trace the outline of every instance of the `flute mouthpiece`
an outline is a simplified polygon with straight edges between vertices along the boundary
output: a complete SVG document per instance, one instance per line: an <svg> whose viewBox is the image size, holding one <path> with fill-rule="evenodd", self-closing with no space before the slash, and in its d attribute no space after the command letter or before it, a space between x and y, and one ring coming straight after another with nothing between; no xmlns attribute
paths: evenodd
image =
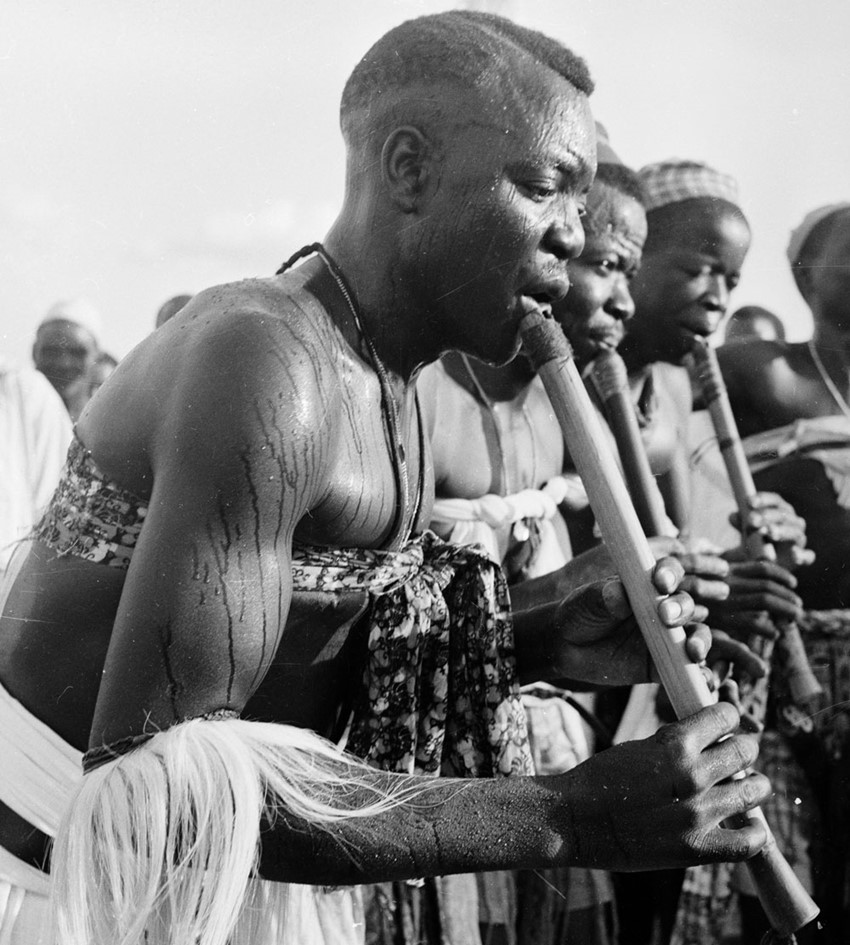
<svg viewBox="0 0 850 945"><path fill-rule="evenodd" d="M536 370L552 360L573 360L573 353L570 344L558 322L552 317L545 314L539 308L527 313L520 323L519 330L523 347Z"/></svg>
<svg viewBox="0 0 850 945"><path fill-rule="evenodd" d="M592 377L601 398L605 403L612 397L628 392L628 375L623 359L614 351L602 351L593 361L591 367Z"/></svg>

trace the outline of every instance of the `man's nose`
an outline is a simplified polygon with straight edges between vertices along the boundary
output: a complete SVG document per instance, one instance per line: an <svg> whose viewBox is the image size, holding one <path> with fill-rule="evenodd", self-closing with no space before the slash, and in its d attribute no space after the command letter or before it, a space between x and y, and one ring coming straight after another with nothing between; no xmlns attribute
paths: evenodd
<svg viewBox="0 0 850 945"><path fill-rule="evenodd" d="M706 298L709 308L717 312L721 318L725 315L729 304L730 292L724 275L718 273L710 276L710 283Z"/></svg>
<svg viewBox="0 0 850 945"><path fill-rule="evenodd" d="M624 274L620 273L615 279L609 299L605 307L607 313L625 322L633 317L635 310L635 305L629 290L628 280Z"/></svg>
<svg viewBox="0 0 850 945"><path fill-rule="evenodd" d="M574 203L570 202L552 221L544 238L544 248L563 262L578 257L584 248L585 236L578 208Z"/></svg>

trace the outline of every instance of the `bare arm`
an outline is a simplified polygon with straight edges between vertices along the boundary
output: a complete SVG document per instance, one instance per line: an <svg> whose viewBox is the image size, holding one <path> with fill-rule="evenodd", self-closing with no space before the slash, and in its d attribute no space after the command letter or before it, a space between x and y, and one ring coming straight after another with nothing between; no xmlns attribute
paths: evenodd
<svg viewBox="0 0 850 945"><path fill-rule="evenodd" d="M286 644L285 625L291 597L290 550L295 524L321 499L333 436L325 432L326 417L336 415L315 386L315 366L322 358L293 357L293 343L236 320L195 363L187 363L150 450L155 482L147 521L127 577L97 705L91 745L172 726L180 720L225 707L240 711L263 677L278 646ZM718 783L751 760L755 746L738 735L716 748L707 746L736 727L737 715L715 719L710 710L701 722L673 726L661 739L616 750L570 778L430 783L420 798L370 820L344 821L330 831L310 828L283 813L263 836L263 870L271 878L326 884L557 862L578 862L634 868L749 855L764 841L758 827L727 833L717 826L720 820L764 795L765 781L755 776L733 786ZM626 785L647 763L653 770L638 789L605 793L604 784ZM394 776L368 770L364 782L379 788ZM250 372L231 370L237 364L250 364Z"/></svg>
<svg viewBox="0 0 850 945"><path fill-rule="evenodd" d="M308 395L315 382L312 370L287 361L286 335L270 331L252 318L231 320L181 366L181 376L149 446L154 482L147 518L127 576L110 644L91 734L92 746L167 726L223 707L240 711L264 674L281 640L291 599L290 548L294 527L316 496L323 457L321 402Z"/></svg>
<svg viewBox="0 0 850 945"><path fill-rule="evenodd" d="M756 758L757 748L752 736L737 735L720 743L716 740L736 727L738 715L729 705L716 705L677 725L666 726L646 741L626 743L598 755L562 776L464 781L442 780L420 798L376 820L343 823L328 833L299 823L274 828L278 833L293 825L288 844L265 844L260 872L269 880L324 883L331 868L342 884L507 868L537 868L549 865L580 865L621 870L636 870L685 865L700 861L744 859L756 852L765 840L761 827L754 824L738 831L718 827L718 820L733 810L742 811L763 799L770 791L768 780L757 774L733 783L716 783Z"/></svg>

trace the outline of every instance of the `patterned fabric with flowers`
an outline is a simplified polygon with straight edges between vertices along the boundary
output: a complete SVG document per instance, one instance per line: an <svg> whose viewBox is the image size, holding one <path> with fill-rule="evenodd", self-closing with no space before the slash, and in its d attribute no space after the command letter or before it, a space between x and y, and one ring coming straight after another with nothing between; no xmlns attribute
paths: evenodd
<svg viewBox="0 0 850 945"><path fill-rule="evenodd" d="M106 478L93 461L90 453L75 436L68 450L66 463L58 486L42 518L31 534L32 538L42 541L61 555L71 555L124 570L128 567L147 513L147 502Z"/></svg>
<svg viewBox="0 0 850 945"><path fill-rule="evenodd" d="M293 578L295 590L365 589L370 595L367 667L354 709L347 749L375 766L389 771L467 777L533 773L525 718L516 675L508 589L501 571L477 546L457 547L426 532L395 552L296 546L293 550Z"/></svg>

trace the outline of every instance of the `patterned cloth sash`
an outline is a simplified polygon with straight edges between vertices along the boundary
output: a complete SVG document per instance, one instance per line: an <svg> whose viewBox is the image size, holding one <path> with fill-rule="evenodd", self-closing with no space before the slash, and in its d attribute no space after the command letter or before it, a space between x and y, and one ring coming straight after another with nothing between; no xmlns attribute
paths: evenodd
<svg viewBox="0 0 850 945"><path fill-rule="evenodd" d="M508 588L501 571L478 546L456 547L425 531L396 552L295 546L292 571L295 590L335 592L360 588L369 593L367 666L354 704L347 749L382 770L463 777L482 777L533 773L525 716L517 681Z"/></svg>
<svg viewBox="0 0 850 945"><path fill-rule="evenodd" d="M69 447L66 463L58 486L41 520L35 527L31 537L42 541L60 555L70 555L123 570L128 568L148 510L147 502L106 477L96 465L89 452L75 435Z"/></svg>

